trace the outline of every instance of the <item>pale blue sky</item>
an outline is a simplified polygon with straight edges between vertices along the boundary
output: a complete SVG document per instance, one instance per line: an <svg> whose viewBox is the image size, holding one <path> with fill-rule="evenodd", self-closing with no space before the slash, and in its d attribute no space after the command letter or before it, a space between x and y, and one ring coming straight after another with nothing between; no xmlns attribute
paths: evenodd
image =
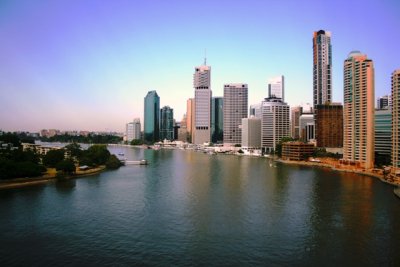
<svg viewBox="0 0 400 267"><path fill-rule="evenodd" d="M243 82L249 84L249 104L259 103L266 95L268 78L282 74L286 77L286 100L291 106L312 101L312 39L313 31L324 29L332 32L333 62L333 100L342 102L343 96L343 61L351 50L360 50L374 60L376 77L376 97L390 92L390 76L393 70L400 67L399 41L400 17L400 2L394 0L378 1L255 1L163 1L159 0L141 1L98 1L52 0L24 1L1 0L0 5L0 129L37 131L43 128L57 128L61 130L123 130L126 123L136 117L143 118L143 100L148 90L157 90L161 100L161 106L168 105L174 109L176 119L180 121L186 109L186 100L193 96L192 76L195 66L203 63L204 49L207 48L207 61L212 68L212 90L214 96L222 96L223 83Z"/></svg>

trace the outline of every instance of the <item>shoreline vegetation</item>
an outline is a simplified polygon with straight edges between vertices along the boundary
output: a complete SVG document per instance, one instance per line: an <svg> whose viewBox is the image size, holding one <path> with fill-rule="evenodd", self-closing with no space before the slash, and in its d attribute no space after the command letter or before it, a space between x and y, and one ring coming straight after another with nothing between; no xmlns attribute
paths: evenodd
<svg viewBox="0 0 400 267"><path fill-rule="evenodd" d="M88 148L84 149L77 143L68 143L61 146L50 144L40 144L33 142L23 143L24 138L15 133L5 133L0 131L0 189L13 188L46 183L53 180L58 180L82 177L96 174L106 169L117 169L124 163L115 155L110 153L106 144L90 144Z"/></svg>
<svg viewBox="0 0 400 267"><path fill-rule="evenodd" d="M78 167L75 173L76 174L57 176L57 171L53 168L48 169L45 175L37 177L27 178L19 178L3 180L0 180L0 190L5 189L11 189L29 186L44 184L51 182L55 182L59 180L73 179L82 178L99 174L106 170L106 166L102 165L97 167L86 170L81 170L80 171Z"/></svg>

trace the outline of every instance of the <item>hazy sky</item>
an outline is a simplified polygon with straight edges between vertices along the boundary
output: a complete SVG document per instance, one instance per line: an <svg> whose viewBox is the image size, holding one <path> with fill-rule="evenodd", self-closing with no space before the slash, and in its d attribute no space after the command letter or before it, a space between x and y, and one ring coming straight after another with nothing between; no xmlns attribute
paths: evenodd
<svg viewBox="0 0 400 267"><path fill-rule="evenodd" d="M375 61L376 96L390 93L390 76L395 69L400 68L400 0L322 1L266 1L260 0L230 1L177 1L167 0L128 1L30 0L0 0L0 129L37 131L43 128L56 128L62 130L123 130L126 123L136 117L143 118L143 100L148 90L157 90L161 100L161 106L168 105L174 109L175 118L180 121L186 109L186 100L194 95L192 80L195 66L203 64L205 47L207 51L207 63L212 67L211 82L213 96L222 96L224 83L247 83L249 87L249 104L259 103L266 96L268 78L282 74L286 77L286 100L291 106L312 101L312 39L313 31L324 29L332 32L333 62L333 100L343 102L343 61L351 50L359 50Z"/></svg>

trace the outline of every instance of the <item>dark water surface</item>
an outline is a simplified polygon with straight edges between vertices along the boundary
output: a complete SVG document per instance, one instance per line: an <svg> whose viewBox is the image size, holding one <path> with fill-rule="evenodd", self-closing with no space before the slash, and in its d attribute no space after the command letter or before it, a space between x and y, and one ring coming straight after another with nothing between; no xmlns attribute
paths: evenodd
<svg viewBox="0 0 400 267"><path fill-rule="evenodd" d="M370 177L331 171L327 169L282 165L270 166L268 159L220 155L207 155L191 151L163 150L159 151L112 147L113 152L124 152L128 159L146 158L151 165L145 166L128 166L91 177L14 190L0 191L0 266L188 266L193 265L218 266L400 266L400 200L394 196L392 187Z"/></svg>

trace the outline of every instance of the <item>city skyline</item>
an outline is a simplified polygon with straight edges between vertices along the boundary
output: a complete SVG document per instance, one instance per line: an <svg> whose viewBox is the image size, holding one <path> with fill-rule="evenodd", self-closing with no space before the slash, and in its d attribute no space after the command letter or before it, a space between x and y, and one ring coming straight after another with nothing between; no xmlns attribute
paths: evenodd
<svg viewBox="0 0 400 267"><path fill-rule="evenodd" d="M213 96L222 96L223 84L242 82L249 84L249 106L260 102L268 95L268 78L280 75L285 75L285 100L291 106L312 102L312 42L313 32L323 29L332 33L333 82L332 102L343 102L343 79L342 62L352 50L361 50L374 60L376 98L390 93L391 73L400 66L400 55L395 53L399 37L395 33L400 25L400 20L396 15L400 10L400 4L395 1L373 2L358 1L327 3L308 0L306 4L293 1L263 3L257 1L182 3L177 1L142 3L135 1L123 1L99 4L90 0L75 6L67 1L9 2L0 4L0 28L3 33L0 70L0 129L7 131L22 130L35 131L51 128L66 130L111 130L122 131L126 123L137 116L143 121L143 98L149 90L156 90L160 97L160 106L169 105L174 111L176 120L180 120L186 111L186 99L194 97L192 79L193 67L201 64L206 48L208 64L213 70L211 85ZM241 21L231 21L230 15L239 12L242 17ZM363 12L357 12L362 5Z"/></svg>

